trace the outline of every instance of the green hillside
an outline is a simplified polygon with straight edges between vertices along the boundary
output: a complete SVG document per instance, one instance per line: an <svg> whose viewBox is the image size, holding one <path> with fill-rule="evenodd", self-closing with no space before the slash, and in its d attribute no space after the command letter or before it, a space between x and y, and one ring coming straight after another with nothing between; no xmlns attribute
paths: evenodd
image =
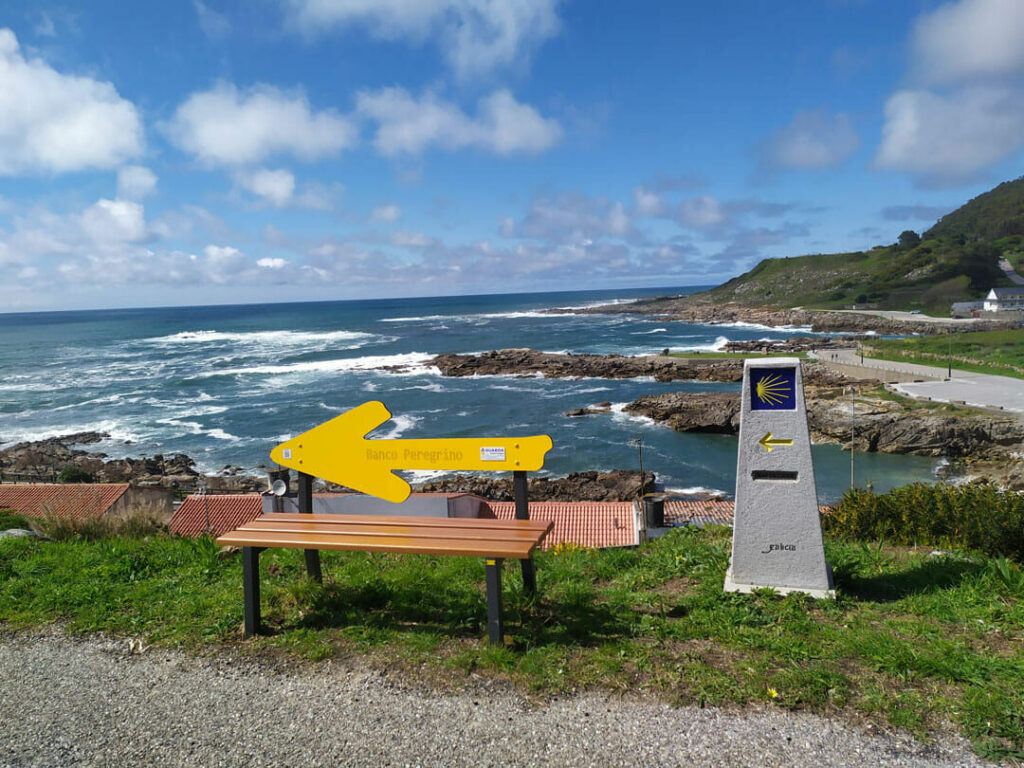
<svg viewBox="0 0 1024 768"><path fill-rule="evenodd" d="M893 244L877 246L867 251L765 259L748 272L692 299L699 301L832 308L920 309L936 315L947 315L952 302L980 299L994 286L1010 284L997 263L1002 255L1024 271L1024 177L995 187L947 215L922 235L909 231L901 233Z"/></svg>

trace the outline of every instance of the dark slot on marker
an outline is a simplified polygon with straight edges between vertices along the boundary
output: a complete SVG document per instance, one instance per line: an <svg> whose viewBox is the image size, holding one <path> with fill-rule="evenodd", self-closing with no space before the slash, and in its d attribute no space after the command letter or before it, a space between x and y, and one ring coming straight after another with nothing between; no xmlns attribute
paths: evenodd
<svg viewBox="0 0 1024 768"><path fill-rule="evenodd" d="M798 478L798 471L766 470L753 470L751 473L752 480L759 481L765 480L770 481L796 481Z"/></svg>

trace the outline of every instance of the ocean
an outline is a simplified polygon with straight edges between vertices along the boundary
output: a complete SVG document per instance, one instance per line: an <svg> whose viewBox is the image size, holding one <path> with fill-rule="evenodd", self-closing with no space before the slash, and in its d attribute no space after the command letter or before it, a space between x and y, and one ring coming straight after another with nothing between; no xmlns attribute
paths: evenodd
<svg viewBox="0 0 1024 768"><path fill-rule="evenodd" d="M83 431L106 431L110 438L87 449L116 457L187 453L203 472L212 474L231 464L259 473L274 445L368 400L382 400L394 416L373 437L481 437L548 433L555 442L542 473L556 476L583 470L638 469L638 448L630 443L641 437L644 464L667 489L682 492L715 491L731 496L735 483L736 439L730 436L676 433L649 420L622 412L622 406L641 395L672 391L738 391L739 384L590 379L564 380L510 377L444 378L426 362L441 352L467 353L522 346L551 352L647 354L670 350L715 350L727 341L809 335L808 328L775 329L747 324L717 325L688 324L625 314L583 315L556 311L650 296L693 292L695 288L650 289L277 304L0 314L0 445ZM909 456L857 454L855 483L882 490L917 480L933 480L938 460ZM836 500L850 484L850 456L834 445L816 445L812 452L821 503ZM612 414L570 418L564 412L604 401L613 402ZM430 472L407 472L413 483L431 477Z"/></svg>

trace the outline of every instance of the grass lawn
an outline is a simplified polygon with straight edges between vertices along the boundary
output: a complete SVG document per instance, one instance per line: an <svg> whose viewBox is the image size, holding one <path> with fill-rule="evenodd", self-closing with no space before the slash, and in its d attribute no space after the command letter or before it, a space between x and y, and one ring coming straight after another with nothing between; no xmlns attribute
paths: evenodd
<svg viewBox="0 0 1024 768"><path fill-rule="evenodd" d="M941 367L946 366L952 343L952 367L957 369L1020 378L1024 378L1024 330L967 332L948 335L936 335L890 340L874 340L864 345L865 354L871 357L895 361L913 362Z"/></svg>
<svg viewBox="0 0 1024 768"><path fill-rule="evenodd" d="M301 551L267 550L261 555L263 614L269 635L243 641L240 555L223 553L209 541L156 535L88 541L0 540L0 632L58 622L69 632L103 632L144 638L148 643L189 648L230 645L256 653L283 653L314 661L358 652L369 664L401 669L442 688L462 686L472 675L503 679L536 696L592 689L639 693L677 704L774 706L873 719L907 728L923 738L942 720L954 721L984 757L1024 757L1024 573L1009 560L930 554L930 550L826 540L840 596L834 602L765 592L751 596L722 594L731 533L726 527L681 528L638 549L591 550L566 548L537 555L539 598L534 603L523 594L517 563L505 562L506 648L488 647L481 559L323 552L324 585L304 580Z"/></svg>
<svg viewBox="0 0 1024 768"><path fill-rule="evenodd" d="M670 352L668 357L687 359L752 359L770 357L792 357L807 358L807 352L783 352L764 354L754 354L743 352Z"/></svg>

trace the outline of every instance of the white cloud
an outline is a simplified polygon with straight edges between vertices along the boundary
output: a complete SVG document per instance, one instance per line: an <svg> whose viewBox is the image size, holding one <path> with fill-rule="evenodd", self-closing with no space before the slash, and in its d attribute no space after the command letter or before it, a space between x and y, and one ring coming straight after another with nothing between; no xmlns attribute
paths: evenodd
<svg viewBox="0 0 1024 768"><path fill-rule="evenodd" d="M960 0L942 6L918 18L913 27L911 42L913 61L912 73L921 81L934 84L948 84L974 78L990 78L1024 73L1024 8L1019 0Z"/></svg>
<svg viewBox="0 0 1024 768"><path fill-rule="evenodd" d="M24 59L16 37L10 29L0 29L0 175L12 175L77 171L92 168L113 168L141 152L143 145L143 128L134 104L120 97L112 84L86 77L61 74L39 59Z"/></svg>
<svg viewBox="0 0 1024 768"><path fill-rule="evenodd" d="M843 113L828 115L822 111L798 111L790 124L776 132L759 149L762 166L772 170L814 170L833 167L839 164L855 152L860 146L859 138L849 116Z"/></svg>
<svg viewBox="0 0 1024 768"><path fill-rule="evenodd" d="M931 184L956 183L1009 156L1024 145L1024 100L1015 88L978 86L958 90L948 95L922 90L897 92L890 97L886 105L882 140L876 156L876 164L879 168L906 171L923 175Z"/></svg>
<svg viewBox="0 0 1024 768"><path fill-rule="evenodd" d="M449 150L471 147L504 155L516 153L536 154L550 148L561 138L562 130L556 120L544 117L533 107L516 101L509 91L501 89L480 100L476 117L470 117L456 105L428 92L418 100L400 86L358 93L356 111L378 123L374 144L381 153L388 156L419 153L434 145Z"/></svg>
<svg viewBox="0 0 1024 768"><path fill-rule="evenodd" d="M205 272L209 279L216 283L226 283L236 278L245 268L247 263L243 253L237 248L230 246L219 246L211 244L204 247L203 251L205 258Z"/></svg>
<svg viewBox="0 0 1024 768"><path fill-rule="evenodd" d="M202 0L193 0L193 4L197 14L200 27L206 37L212 40L221 40L231 32L231 26L226 16L209 8Z"/></svg>
<svg viewBox="0 0 1024 768"><path fill-rule="evenodd" d="M402 214L401 208L395 204L388 204L376 207L372 210L368 218L369 223L393 223L400 219Z"/></svg>
<svg viewBox="0 0 1024 768"><path fill-rule="evenodd" d="M642 186L638 186L633 190L634 198L637 210L641 215L648 216L659 216L663 211L664 206L660 196L656 193Z"/></svg>
<svg viewBox="0 0 1024 768"><path fill-rule="evenodd" d="M393 245L400 247L408 247L421 248L431 245L436 241L421 232L412 232L404 230L399 230L391 233L390 240Z"/></svg>
<svg viewBox="0 0 1024 768"><path fill-rule="evenodd" d="M118 198L132 200L139 200L150 194L155 188L158 180L156 174L147 167L135 165L127 165L118 170L117 182Z"/></svg>
<svg viewBox="0 0 1024 768"><path fill-rule="evenodd" d="M272 170L263 168L252 172L238 174L237 182L242 188L259 197L275 207L280 208L285 207L292 201L296 186L294 174L284 169Z"/></svg>
<svg viewBox="0 0 1024 768"><path fill-rule="evenodd" d="M534 47L557 33L560 25L556 10L559 0L381 0L281 0L290 10L293 21L307 33L317 33L332 27L360 26L367 29L376 37L387 40L405 39L417 44L435 37L449 65L460 78L476 77L494 70L526 61Z"/></svg>
<svg viewBox="0 0 1024 768"><path fill-rule="evenodd" d="M272 155L287 154L306 161L334 155L353 145L357 139L357 130L350 120L331 109L314 112L302 93L287 93L268 85L258 85L242 93L232 83L220 82L210 90L193 94L179 106L172 121L164 127L170 139L180 148L210 165L235 165L257 163Z"/></svg>
<svg viewBox="0 0 1024 768"><path fill-rule="evenodd" d="M714 227L725 223L728 217L725 208L717 199L709 195L703 195L685 200L680 204L677 215L680 222L686 226L697 228Z"/></svg>
<svg viewBox="0 0 1024 768"><path fill-rule="evenodd" d="M877 168L904 171L917 175L919 180L930 186L954 186L973 180L979 173L1018 152L1024 144L1024 13L1020 0L957 0L917 17L910 39L910 86L891 95L887 101L881 141L874 160Z"/></svg>
<svg viewBox="0 0 1024 768"><path fill-rule="evenodd" d="M265 257L257 260L257 266L265 269L280 270L290 264L288 260L278 257Z"/></svg>
<svg viewBox="0 0 1024 768"><path fill-rule="evenodd" d="M87 234L94 244L104 246L143 241L148 236L143 206L138 203L124 200L115 200L101 199L81 213L79 220L83 232Z"/></svg>
<svg viewBox="0 0 1024 768"><path fill-rule="evenodd" d="M506 236L516 234L553 243L577 243L588 242L607 237L625 239L636 239L637 235L622 203L604 198L593 198L579 192L566 192L554 198L541 197L533 200L528 212L514 232L506 224L502 225L501 233Z"/></svg>

